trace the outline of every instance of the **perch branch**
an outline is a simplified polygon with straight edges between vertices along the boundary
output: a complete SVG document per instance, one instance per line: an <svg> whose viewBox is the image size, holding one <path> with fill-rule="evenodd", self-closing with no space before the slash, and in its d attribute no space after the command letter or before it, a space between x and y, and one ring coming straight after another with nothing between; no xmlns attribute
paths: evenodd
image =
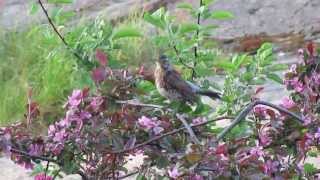
<svg viewBox="0 0 320 180"><path fill-rule="evenodd" d="M190 136L190 137L194 144L198 144L199 145L201 144L199 140L198 139L190 126L187 122L182 116L183 115L177 115L177 118L183 123L184 127L188 132Z"/></svg>
<svg viewBox="0 0 320 180"><path fill-rule="evenodd" d="M124 179L128 177L132 176L140 172L139 171L139 170L132 172L128 174L118 177L118 179Z"/></svg>
<svg viewBox="0 0 320 180"><path fill-rule="evenodd" d="M217 141L219 141L230 131L246 117L256 105L264 105L273 108L277 110L293 117L300 123L302 123L304 122L302 118L298 115L292 112L291 112L284 108L280 106L275 105L271 103L259 100L252 102L245 108L239 114L234 120L231 124L231 125L224 129L217 137Z"/></svg>
<svg viewBox="0 0 320 180"><path fill-rule="evenodd" d="M58 162L54 159L42 156L32 155L31 154L24 151L23 151L16 149L12 148L9 150L13 153L14 153L27 157L31 159L36 159L45 161L49 162L53 162L57 163Z"/></svg>
<svg viewBox="0 0 320 180"><path fill-rule="evenodd" d="M74 56L80 60L82 60L81 56L72 49L66 41L55 25L53 21L50 17L47 10L46 9L43 4L41 0L38 0L38 2L49 23L50 25L61 40L66 47L70 50L71 50Z"/></svg>
<svg viewBox="0 0 320 180"><path fill-rule="evenodd" d="M148 104L141 103L132 101L132 100L123 101L117 100L116 103L121 104L125 104L134 106L149 107L161 109L164 108L164 107L160 105Z"/></svg>
<svg viewBox="0 0 320 180"><path fill-rule="evenodd" d="M185 127L180 127L182 128L176 129L174 130L152 138L131 148L125 149L119 151L115 151L107 152L105 153L115 154L119 154L124 153L140 148L153 142L159 140L163 138L177 133L181 131L185 130ZM233 117L227 116L223 116L225 117L220 117L210 120L209 120L205 122L190 126L192 128L193 128L206 125L210 123L222 120L229 119L233 119Z"/></svg>
<svg viewBox="0 0 320 180"><path fill-rule="evenodd" d="M194 55L195 59L193 67L195 68L197 66L198 52L198 45L195 45L194 50ZM201 14L202 13L198 12L197 17L197 23L200 27L201 23ZM199 29L197 29L196 34L196 39L200 38L199 37L200 32ZM200 0L199 8L201 8L203 5L203 0ZM195 71L192 71L192 78L195 78L196 74L195 75Z"/></svg>

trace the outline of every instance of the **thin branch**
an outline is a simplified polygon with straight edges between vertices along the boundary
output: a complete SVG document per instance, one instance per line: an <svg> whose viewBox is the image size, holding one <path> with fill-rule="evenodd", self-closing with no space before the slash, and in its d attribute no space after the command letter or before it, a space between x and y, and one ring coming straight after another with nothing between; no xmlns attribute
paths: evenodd
<svg viewBox="0 0 320 180"><path fill-rule="evenodd" d="M197 46L199 45L195 45L194 50L194 55L195 59L193 67L195 68L197 66L198 52L198 48ZM201 14L202 13L198 12L197 17L197 23L200 27L201 23ZM200 38L199 37L200 32L199 29L197 29L196 34L196 39ZM192 78L195 78L196 75L194 70L192 73ZM203 6L203 0L200 0L200 4L199 5L200 7Z"/></svg>
<svg viewBox="0 0 320 180"><path fill-rule="evenodd" d="M258 100L260 101L257 101L257 104L268 106L275 109L279 111L287 114L293 117L300 123L304 123L304 122L303 118L296 114L292 112L291 112L284 108L280 106L278 106L268 102L262 101Z"/></svg>
<svg viewBox="0 0 320 180"><path fill-rule="evenodd" d="M295 118L299 123L303 123L304 122L302 118L298 115L292 112L291 112L284 108L280 106L275 105L271 103L259 100L258 100L249 104L246 108L242 110L239 114L234 120L231 124L231 125L224 129L217 137L217 141L219 141L230 131L246 117L256 105L264 105L275 109L279 111L289 115Z"/></svg>
<svg viewBox="0 0 320 180"><path fill-rule="evenodd" d="M231 125L226 128L220 133L218 134L216 142L217 141L219 141L230 131L238 124L242 121L241 120L245 118L250 112L254 107L256 105L256 101L255 101L251 103L246 107L246 108L242 110L236 118L232 121Z"/></svg>
<svg viewBox="0 0 320 180"><path fill-rule="evenodd" d="M49 23L55 32L61 40L66 47L70 50L71 50L74 56L80 60L82 60L81 56L72 49L61 34L55 25L53 21L50 17L47 10L46 9L43 4L41 0L38 0L39 5L40 5L42 10L46 17Z"/></svg>
<svg viewBox="0 0 320 180"><path fill-rule="evenodd" d="M118 177L118 179L124 179L128 177L132 176L140 172L139 170L132 172L128 174Z"/></svg>
<svg viewBox="0 0 320 180"><path fill-rule="evenodd" d="M182 115L177 114L177 118L182 122L185 128L188 132L190 136L190 137L194 144L198 144L199 145L201 144L199 140L198 139L190 126L187 122L182 116Z"/></svg>
<svg viewBox="0 0 320 180"><path fill-rule="evenodd" d="M12 148L12 149L9 150L13 153L16 153L32 159L36 159L45 161L49 162L53 162L57 163L58 162L54 159L42 156L32 155L28 153L27 152Z"/></svg>
<svg viewBox="0 0 320 180"><path fill-rule="evenodd" d="M130 100L125 101L117 100L116 103L121 104L125 104L134 106L149 107L161 109L165 108L164 107L160 105L148 104L141 103Z"/></svg>
<svg viewBox="0 0 320 180"><path fill-rule="evenodd" d="M124 153L140 148L153 142L161 139L166 137L180 132L186 129L185 127L180 127L182 128L176 129L174 130L152 138L131 148L125 149L119 151L115 151L107 152L105 153L115 154L119 154ZM233 117L227 116L223 116L225 117L220 117L210 120L209 120L205 122L190 126L193 128L206 125L211 123L214 122L227 119L233 119Z"/></svg>
<svg viewBox="0 0 320 180"><path fill-rule="evenodd" d="M192 70L193 73L196 73L194 69L194 67L192 67L189 65L183 62L183 59L180 57L179 52L176 46L177 45L173 45L173 48L177 57L178 57L179 62L184 66Z"/></svg>
<svg viewBox="0 0 320 180"><path fill-rule="evenodd" d="M45 175L45 178L43 179L46 179L49 167L50 163L50 161L47 161L47 163L44 175Z"/></svg>

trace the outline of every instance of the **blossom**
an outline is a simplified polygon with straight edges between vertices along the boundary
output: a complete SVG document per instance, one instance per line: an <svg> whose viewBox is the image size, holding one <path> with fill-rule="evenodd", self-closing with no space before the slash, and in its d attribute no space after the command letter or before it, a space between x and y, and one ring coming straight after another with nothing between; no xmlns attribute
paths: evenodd
<svg viewBox="0 0 320 180"><path fill-rule="evenodd" d="M311 79L316 85L320 85L320 74L315 72L313 72L311 76Z"/></svg>
<svg viewBox="0 0 320 180"><path fill-rule="evenodd" d="M262 146L268 146L271 142L272 140L270 136L269 137L269 132L270 128L263 128L259 133L259 141Z"/></svg>
<svg viewBox="0 0 320 180"><path fill-rule="evenodd" d="M320 126L319 128L318 126L317 131L314 135L315 138L319 141L320 141Z"/></svg>
<svg viewBox="0 0 320 180"><path fill-rule="evenodd" d="M282 100L281 106L282 106L287 109L291 109L296 106L295 102L293 101L288 97L284 97Z"/></svg>
<svg viewBox="0 0 320 180"><path fill-rule="evenodd" d="M80 90L75 90L73 91L71 96L68 96L68 103L71 107L75 107L79 106L83 98L82 93L82 91Z"/></svg>
<svg viewBox="0 0 320 180"><path fill-rule="evenodd" d="M192 120L192 124L190 125L195 125L203 123L207 121L207 119L203 117L198 117Z"/></svg>
<svg viewBox="0 0 320 180"><path fill-rule="evenodd" d="M103 103L104 101L102 97L94 97L90 103L90 109L91 107L94 111L98 111L98 110Z"/></svg>
<svg viewBox="0 0 320 180"><path fill-rule="evenodd" d="M168 171L169 177L175 179L177 179L180 175L179 171L178 173L178 169L179 168L175 167L169 170Z"/></svg>
<svg viewBox="0 0 320 180"><path fill-rule="evenodd" d="M44 150L44 144L38 143L33 143L35 144L31 144L29 147L29 154L37 156L42 155Z"/></svg>
<svg viewBox="0 0 320 180"><path fill-rule="evenodd" d="M53 177L50 176L45 174L46 173L41 173L37 175L34 177L34 180L53 180Z"/></svg>
<svg viewBox="0 0 320 180"><path fill-rule="evenodd" d="M279 168L280 164L278 161L267 160L265 164L263 166L263 170L265 174L272 175L272 173L277 172Z"/></svg>
<svg viewBox="0 0 320 180"><path fill-rule="evenodd" d="M159 125L158 124L154 119L151 119L145 116L142 116L142 117L138 119L138 122L141 127L147 129L145 130L149 130Z"/></svg>
<svg viewBox="0 0 320 180"><path fill-rule="evenodd" d="M251 148L250 153L250 154L259 157L257 158L262 157L265 155L265 154L263 150L263 147L258 145L260 144L257 142L256 143L256 147Z"/></svg>
<svg viewBox="0 0 320 180"><path fill-rule="evenodd" d="M190 180L204 180L203 176L196 174L194 176L193 174L190 178Z"/></svg>
<svg viewBox="0 0 320 180"><path fill-rule="evenodd" d="M312 121L312 118L309 116L304 116L303 119L303 125L305 126L309 125Z"/></svg>
<svg viewBox="0 0 320 180"><path fill-rule="evenodd" d="M64 142L65 138L66 140L67 134L65 129L61 129L63 130L56 132L54 138L53 136L53 141L58 142Z"/></svg>
<svg viewBox="0 0 320 180"><path fill-rule="evenodd" d="M160 133L164 131L164 128L159 126L157 126L152 129L155 134L156 135L162 134Z"/></svg>
<svg viewBox="0 0 320 180"><path fill-rule="evenodd" d="M254 109L254 114L259 117L261 118L265 118L267 114L267 108L266 108L262 106L256 106Z"/></svg>
<svg viewBox="0 0 320 180"><path fill-rule="evenodd" d="M297 72L297 65L295 64L293 64L290 66L289 73L293 73L296 74Z"/></svg>

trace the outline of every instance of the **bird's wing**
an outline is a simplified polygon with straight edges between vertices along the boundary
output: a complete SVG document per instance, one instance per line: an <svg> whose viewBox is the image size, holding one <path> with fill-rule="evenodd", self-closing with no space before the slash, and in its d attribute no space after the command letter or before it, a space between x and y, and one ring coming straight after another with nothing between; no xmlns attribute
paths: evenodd
<svg viewBox="0 0 320 180"><path fill-rule="evenodd" d="M168 86L167 89L173 89L177 91L182 95L188 99L193 99L195 98L195 94L193 89L181 76L177 71L173 70L169 71L168 70L165 76L167 77L163 80L166 81L166 86Z"/></svg>

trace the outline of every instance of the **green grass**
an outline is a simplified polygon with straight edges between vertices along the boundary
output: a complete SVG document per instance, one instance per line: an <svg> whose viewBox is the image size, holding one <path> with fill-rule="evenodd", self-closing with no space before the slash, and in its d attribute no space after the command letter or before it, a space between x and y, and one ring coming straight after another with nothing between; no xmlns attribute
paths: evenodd
<svg viewBox="0 0 320 180"><path fill-rule="evenodd" d="M40 104L41 112L43 115L52 114L58 114L65 99L72 89L81 86L79 83L75 61L71 54L65 50L60 41L51 31L48 26L36 26L23 32L1 32L0 35L0 119L0 125L5 125L22 119L25 112L27 92L30 87L33 89L33 99Z"/></svg>
<svg viewBox="0 0 320 180"><path fill-rule="evenodd" d="M0 126L23 120L26 109L27 95L27 91L31 87L33 91L33 100L37 102L40 106L41 116L44 122L48 123L58 119L62 114L62 107L67 97L74 88L81 88L85 86L92 86L92 82L88 71L84 70L83 63L78 63L76 58L72 54L62 43L49 25L36 25L31 28L23 31L14 32L16 31L5 32L0 30ZM150 34L145 22L143 22L141 14L131 16L126 20L116 25L115 29L122 26L129 26L140 29L144 36L139 38L124 38L113 42L116 47L110 52L106 52L113 64L119 64L115 67L128 67L132 69L136 69L142 64L148 66L153 65L157 53L157 49L152 43L151 38L146 34ZM64 35L72 47L76 47L77 44L81 44L80 53L84 53L91 61L95 61L94 54L95 48L103 48L108 46L108 42L99 42L102 37L108 37L110 24L105 22L101 28L101 22L98 18L94 23L90 22L82 22L72 28L61 29L61 31L69 31Z"/></svg>

